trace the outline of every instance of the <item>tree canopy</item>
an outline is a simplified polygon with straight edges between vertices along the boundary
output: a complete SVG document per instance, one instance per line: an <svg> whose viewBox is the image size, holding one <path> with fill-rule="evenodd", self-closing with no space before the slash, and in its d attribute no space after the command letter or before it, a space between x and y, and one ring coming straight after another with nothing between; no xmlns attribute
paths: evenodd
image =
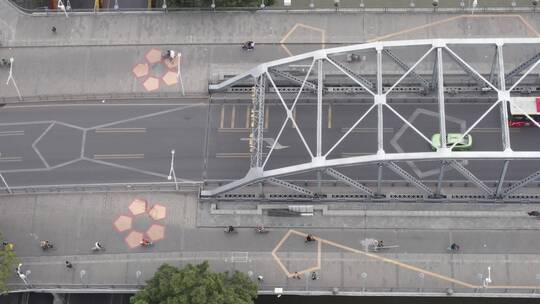
<svg viewBox="0 0 540 304"><path fill-rule="evenodd" d="M130 299L130 304L152 304L156 303L177 304L252 304L257 295L257 285L246 275L237 271L231 275L227 272L219 273L210 271L208 262L206 261L197 265L189 264L181 269L164 263L157 271L151 279L147 281L147 285Z"/></svg>
<svg viewBox="0 0 540 304"><path fill-rule="evenodd" d="M18 260L13 250L13 247L10 243L6 246L3 245L4 239L0 232L0 293L7 291L6 281L13 273L14 268Z"/></svg>

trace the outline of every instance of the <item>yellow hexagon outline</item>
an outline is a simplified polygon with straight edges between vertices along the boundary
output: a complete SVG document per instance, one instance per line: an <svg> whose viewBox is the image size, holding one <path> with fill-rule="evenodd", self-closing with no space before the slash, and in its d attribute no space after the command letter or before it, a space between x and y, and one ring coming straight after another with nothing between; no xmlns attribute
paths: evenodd
<svg viewBox="0 0 540 304"><path fill-rule="evenodd" d="M289 272L286 266L282 263L281 259L277 256L277 252L283 244L291 235L291 234L295 234L304 238L309 234L299 232L295 230L289 230L278 243L271 253L273 257L282 270L285 272L286 276L290 278L293 277L294 273ZM295 271L295 272L303 274L318 270L321 268L321 251L322 243L320 238L314 237L317 242L317 265L313 267Z"/></svg>
<svg viewBox="0 0 540 304"><path fill-rule="evenodd" d="M289 56L293 56L292 52L288 49L284 43L295 30L300 27L308 29L322 33L321 34L321 41L322 49L326 48L325 47L325 33L326 31L320 28L315 27L307 25L300 23L296 23L283 37L280 42L281 46L289 55Z"/></svg>

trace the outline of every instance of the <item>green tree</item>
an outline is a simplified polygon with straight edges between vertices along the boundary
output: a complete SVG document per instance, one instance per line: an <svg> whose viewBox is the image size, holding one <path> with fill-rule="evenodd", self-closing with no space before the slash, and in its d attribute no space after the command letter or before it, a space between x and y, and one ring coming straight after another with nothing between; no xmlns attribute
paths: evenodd
<svg viewBox="0 0 540 304"><path fill-rule="evenodd" d="M11 244L6 246L3 245L4 239L0 232L0 293L7 291L6 281L13 273L14 268L16 263L18 263L18 260L14 252Z"/></svg>
<svg viewBox="0 0 540 304"><path fill-rule="evenodd" d="M177 304L252 304L257 295L257 284L251 281L248 276L237 271L231 275L227 272L222 273L218 273L210 271L208 261L196 265L189 264L185 267L181 269L164 263L147 283L146 287L130 298L130 304L152 304L156 303Z"/></svg>

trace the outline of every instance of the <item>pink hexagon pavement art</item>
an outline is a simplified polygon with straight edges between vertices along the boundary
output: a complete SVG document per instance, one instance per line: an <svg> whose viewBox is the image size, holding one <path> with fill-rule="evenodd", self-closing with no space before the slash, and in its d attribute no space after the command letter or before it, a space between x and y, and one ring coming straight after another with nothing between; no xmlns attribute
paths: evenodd
<svg viewBox="0 0 540 304"><path fill-rule="evenodd" d="M155 204L148 212L149 216L155 220L160 220L165 218L166 216L166 207L163 206L159 204Z"/></svg>
<svg viewBox="0 0 540 304"><path fill-rule="evenodd" d="M149 207L146 199L136 198L129 204L128 208L130 211L131 215L119 215L113 223L113 225L120 234L128 230L128 234L124 238L125 243L127 244L129 248L134 248L140 245L140 243L145 236L153 242L158 241L165 238L165 226L164 226L155 222L165 219L166 215L166 207L159 203ZM151 221L150 223L140 216L147 216ZM139 218L143 221L137 221L138 225L133 223ZM139 231L146 229L144 233ZM141 228L140 225L146 226ZM138 226L137 230L133 229Z"/></svg>
<svg viewBox="0 0 540 304"><path fill-rule="evenodd" d="M146 235L153 241L157 241L163 239L165 234L165 227L161 225L155 224L154 224L146 231Z"/></svg>
<svg viewBox="0 0 540 304"><path fill-rule="evenodd" d="M129 248L134 248L140 245L141 240L142 242L143 235L142 233L135 231L131 231L124 239Z"/></svg>
<svg viewBox="0 0 540 304"><path fill-rule="evenodd" d="M132 225L132 218L128 216L122 215L115 220L114 225L116 229L120 232L125 231L131 229Z"/></svg>

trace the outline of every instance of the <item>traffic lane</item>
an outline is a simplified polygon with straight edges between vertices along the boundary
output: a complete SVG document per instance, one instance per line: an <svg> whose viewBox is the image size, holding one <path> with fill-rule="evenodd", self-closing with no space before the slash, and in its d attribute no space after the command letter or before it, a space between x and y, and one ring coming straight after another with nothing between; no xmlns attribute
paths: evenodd
<svg viewBox="0 0 540 304"><path fill-rule="evenodd" d="M352 105L334 105L323 106L323 154L328 151L371 106L366 104ZM377 109L373 109L355 129L329 154L328 158L339 158L358 155L373 154L377 148ZM384 134L386 150L392 152L402 152L431 151L429 144L419 136L399 118L390 119L390 115L395 115L386 109ZM289 122L279 140L279 144L287 148L277 149L273 151L266 168L271 169L310 161L310 156L296 129ZM414 113L418 114L410 120L430 138L432 133L438 132L437 104L433 104L417 108L410 105L391 105L406 118L410 118ZM236 153L239 159L242 152L245 160L249 159L249 147L245 148L237 144L242 138L246 139L249 133L248 128L231 128L233 118L226 118L232 114L226 112L219 114L214 111L213 121L220 121L220 126L227 126L231 132L224 141L219 141L217 147L227 149L231 145L228 138L232 138L233 148L228 150L231 154ZM293 114L310 150L315 154L316 130L316 105L299 104ZM276 138L285 118L285 112L281 105L269 105L268 127L265 131L265 137ZM366 170L358 170L362 175L353 175L359 179L374 179L375 172L370 172ZM464 111L457 107L453 107L450 112L467 113L470 119L475 117L475 113L468 108ZM486 105L472 105L477 113L484 109ZM462 119L460 126L464 133L467 126L466 120ZM438 170L439 164L434 167L425 168L424 172ZM236 121L233 126L245 126L245 122ZM489 143L494 134L489 134L484 137ZM215 176L211 170L213 166L209 166L209 176ZM242 164L242 160L234 159L235 164ZM459 175L455 175L454 179L464 179ZM406 129L400 134L395 135L402 128ZM230 168L237 167L230 162ZM226 136L220 134L221 140ZM244 176L243 171L238 176ZM237 110L242 106L236 105ZM418 166L425 166L424 162ZM265 152L269 150L267 145ZM453 117L449 119L456 121ZM243 109L238 112L243 113Z"/></svg>
<svg viewBox="0 0 540 304"><path fill-rule="evenodd" d="M190 102L179 104L178 103L160 104L160 100L154 99L142 101L138 104L134 104L116 103L107 101L104 103L96 103L89 101L90 104L51 104L26 105L10 105L0 108L0 124L42 121L57 121L84 128L89 128L105 124L121 121L172 109L185 106L192 105Z"/></svg>
<svg viewBox="0 0 540 304"><path fill-rule="evenodd" d="M158 174L168 174L171 163L171 150L175 151L174 166L177 179L200 180L203 166L204 138L206 129L207 105L194 105L187 108L133 121L111 125L105 128L92 129L87 132L85 146L85 157L92 159L109 162Z"/></svg>
<svg viewBox="0 0 540 304"><path fill-rule="evenodd" d="M19 169L44 168L45 165L37 153L32 146L32 145L47 129L50 125L49 123L42 123L42 124L7 126L0 125L0 172Z"/></svg>
<svg viewBox="0 0 540 304"><path fill-rule="evenodd" d="M121 168L111 165L96 163L86 160L76 160L70 163L52 170L42 169L27 171L20 170L15 172L3 173L8 185L12 187L20 186L57 185L90 184L138 183L169 182L166 178L168 171L161 176L157 176L131 169Z"/></svg>

